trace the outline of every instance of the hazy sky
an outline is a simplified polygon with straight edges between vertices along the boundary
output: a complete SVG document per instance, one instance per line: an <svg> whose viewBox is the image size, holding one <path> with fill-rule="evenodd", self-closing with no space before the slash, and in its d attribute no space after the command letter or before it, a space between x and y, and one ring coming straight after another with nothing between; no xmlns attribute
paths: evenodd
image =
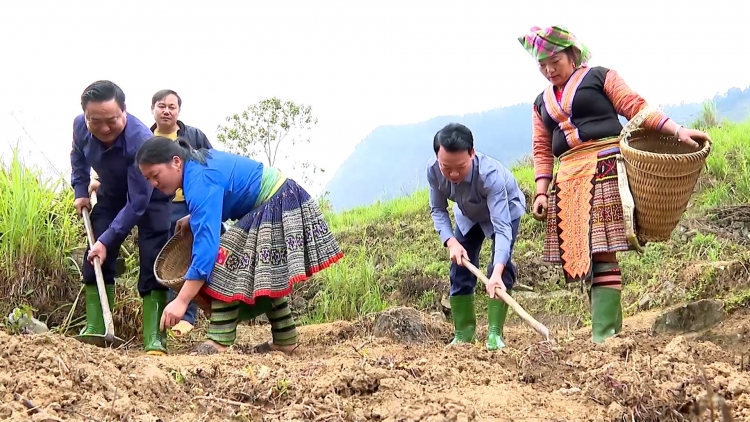
<svg viewBox="0 0 750 422"><path fill-rule="evenodd" d="M129 112L151 125L150 98L155 91L166 88L177 90L183 99L182 121L200 128L212 139L224 118L265 97L276 96L311 105L320 122L312 135L314 148L300 153L328 170L321 182L327 181L360 141L379 125L414 123L439 115L470 113L532 100L547 84L516 39L534 25L566 24L593 52L592 64L616 68L631 86L654 104L704 100L733 86L747 87L750 82L744 55L733 45L749 38L744 29L747 14L737 1L634 0L610 3L586 0L515 2L494 0L478 1L403 0L203 1L161 2L132 0L128 2L3 0L0 4L0 152L7 153L10 145L20 140L24 153L35 162L51 161L59 172L68 173L73 118L80 113L79 97L84 87L96 79L112 79L124 89Z"/></svg>

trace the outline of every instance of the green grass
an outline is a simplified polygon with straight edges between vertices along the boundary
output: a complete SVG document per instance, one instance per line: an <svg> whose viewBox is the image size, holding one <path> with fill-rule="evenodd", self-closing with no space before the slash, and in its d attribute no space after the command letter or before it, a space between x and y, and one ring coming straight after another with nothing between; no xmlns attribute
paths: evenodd
<svg viewBox="0 0 750 422"><path fill-rule="evenodd" d="M14 307L30 308L34 315L59 331L75 330L84 323L81 289L81 267L85 242L85 231L81 218L77 216L73 206L73 192L63 179L48 179L40 169L25 164L16 147L10 156L4 158L0 173L0 189L2 200L0 204L0 296L0 324L4 323L4 318ZM129 275L130 281L118 289L118 301L114 310L114 317L120 327L119 335L133 335L138 333L140 323L133 324L134 316L139 313L140 304L134 286L137 275L137 254L132 257L132 241L128 241L121 253L128 259L130 268Z"/></svg>
<svg viewBox="0 0 750 422"><path fill-rule="evenodd" d="M0 204L0 282L0 315L5 315L16 306L29 305L44 317L48 317L59 322L65 317L80 288L72 279L77 270L75 262L70 259L73 250L80 245L81 233L72 206L72 191L60 188L62 180L52 181L45 179L40 170L24 166L16 148L7 165L0 168L0 190L2 197Z"/></svg>
<svg viewBox="0 0 750 422"><path fill-rule="evenodd" d="M750 120L739 124L724 124L722 128L711 130L710 133L714 142L711 153L707 159L706 187L698 196L698 203L702 208L732 204L750 204Z"/></svg>
<svg viewBox="0 0 750 422"><path fill-rule="evenodd" d="M340 213L333 213L323 207L329 225L344 250L345 258L296 289L294 297L304 299L302 322L313 323L343 319L350 320L400 304L406 304L425 310L440 310L440 298L448 294L448 253L440 244L429 213L427 190L421 190L411 195ZM53 325L80 322L81 309L72 309L80 288L80 277L73 251L84 246L83 224L73 212L71 188L61 189L63 181L47 181L38 170L26 166L15 154L0 173L0 282L0 310L6 315L12 307L27 304L38 310L36 314ZM649 245L643 256L633 253L621 254L626 315L634 313L645 297L654 306L707 297L726 298L729 307L746 306L750 301L750 282L746 271L729 273L711 263L736 260L749 261L748 248L718 231L703 228L685 232L676 230L671 241ZM685 220L703 219L714 207L750 203L750 121L737 124L724 123L709 130L714 146ZM586 304L576 295L557 295L550 292L573 287L559 287L561 269L545 265L541 260L543 225L525 215L514 254L521 282L532 286L544 299L534 302L519 298L531 313L567 314L585 322L588 318ZM139 301L133 287L137 274L137 253L130 239L122 253L128 259L129 269L123 288L119 288L115 316L118 327L137 332L139 324L124 324L125 321L140 321ZM526 157L512 170L526 193L534 192L532 162ZM490 245L487 241L481 255L482 267L488 263ZM478 309L481 313L485 296L480 292Z"/></svg>

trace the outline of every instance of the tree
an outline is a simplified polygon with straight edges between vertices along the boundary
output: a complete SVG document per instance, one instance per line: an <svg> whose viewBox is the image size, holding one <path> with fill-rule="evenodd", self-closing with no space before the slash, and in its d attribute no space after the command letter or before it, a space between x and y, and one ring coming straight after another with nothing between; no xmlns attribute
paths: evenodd
<svg viewBox="0 0 750 422"><path fill-rule="evenodd" d="M311 106L295 103L289 100L282 100L276 97L271 97L251 105L241 113L228 116L225 125L219 125L217 137L231 152L257 159L261 156L263 161L270 166L276 165L281 143L285 142L292 146L310 142L307 132L319 121L313 116ZM297 160L291 165L292 169L301 171L301 182L307 184L313 183L312 175L325 170L306 160ZM282 158L288 158L287 154Z"/></svg>

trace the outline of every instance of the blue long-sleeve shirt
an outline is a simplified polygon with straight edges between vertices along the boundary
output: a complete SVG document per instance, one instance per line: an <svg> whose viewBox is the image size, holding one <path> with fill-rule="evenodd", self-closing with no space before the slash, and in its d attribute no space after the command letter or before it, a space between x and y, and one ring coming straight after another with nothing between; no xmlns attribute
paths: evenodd
<svg viewBox="0 0 750 422"><path fill-rule="evenodd" d="M191 264L185 276L185 280L200 280L208 282L219 252L220 235L222 222L230 219L238 220L253 210L261 189L262 176L264 167L262 163L249 158L218 150L210 150L210 154L205 165L192 160L186 161L183 179L183 192L190 214L190 226L193 236L193 244Z"/></svg>
<svg viewBox="0 0 750 422"><path fill-rule="evenodd" d="M135 161L136 152L143 143L153 136L149 128L133 115L128 115L124 130L111 147L107 147L91 134L87 127L83 113L74 119L71 158L71 183L74 190L76 199L87 197L91 168L95 169L101 183L98 193L102 196L127 197L126 204L98 240L105 245L125 239L147 209L153 193L153 187L141 173Z"/></svg>
<svg viewBox="0 0 750 422"><path fill-rule="evenodd" d="M521 217L526 211L526 200L512 173L498 161L477 151L472 161L472 169L465 179L456 185L442 175L437 159L431 159L427 167L427 176L429 187L431 213L435 228L443 244L454 235L448 211L448 199L455 202L454 213L458 230L465 235L475 224L479 224L487 238L495 235L494 264L506 265L510 257L512 234L511 222Z"/></svg>

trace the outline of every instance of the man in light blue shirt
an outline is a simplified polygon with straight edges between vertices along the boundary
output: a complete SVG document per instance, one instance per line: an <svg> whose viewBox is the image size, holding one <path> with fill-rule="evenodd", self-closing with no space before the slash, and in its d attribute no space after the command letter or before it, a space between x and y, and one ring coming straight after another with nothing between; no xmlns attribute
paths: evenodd
<svg viewBox="0 0 750 422"><path fill-rule="evenodd" d="M427 178L429 183L431 215L442 243L450 250L450 300L454 322L455 336L451 344L473 342L475 337L476 317L474 306L474 295L477 278L461 263L464 257L478 267L481 248L485 238L491 238L493 243L491 263L488 268L488 320L489 328L486 346L489 351L505 347L503 329L509 305L495 297L495 288L511 291L516 278L516 268L511 259L522 216L525 212L525 198L512 173L498 161L475 150L473 136L470 130L461 124L451 123L436 133L433 143L436 158L427 165ZM448 211L448 199L454 201L455 231L452 226Z"/></svg>

